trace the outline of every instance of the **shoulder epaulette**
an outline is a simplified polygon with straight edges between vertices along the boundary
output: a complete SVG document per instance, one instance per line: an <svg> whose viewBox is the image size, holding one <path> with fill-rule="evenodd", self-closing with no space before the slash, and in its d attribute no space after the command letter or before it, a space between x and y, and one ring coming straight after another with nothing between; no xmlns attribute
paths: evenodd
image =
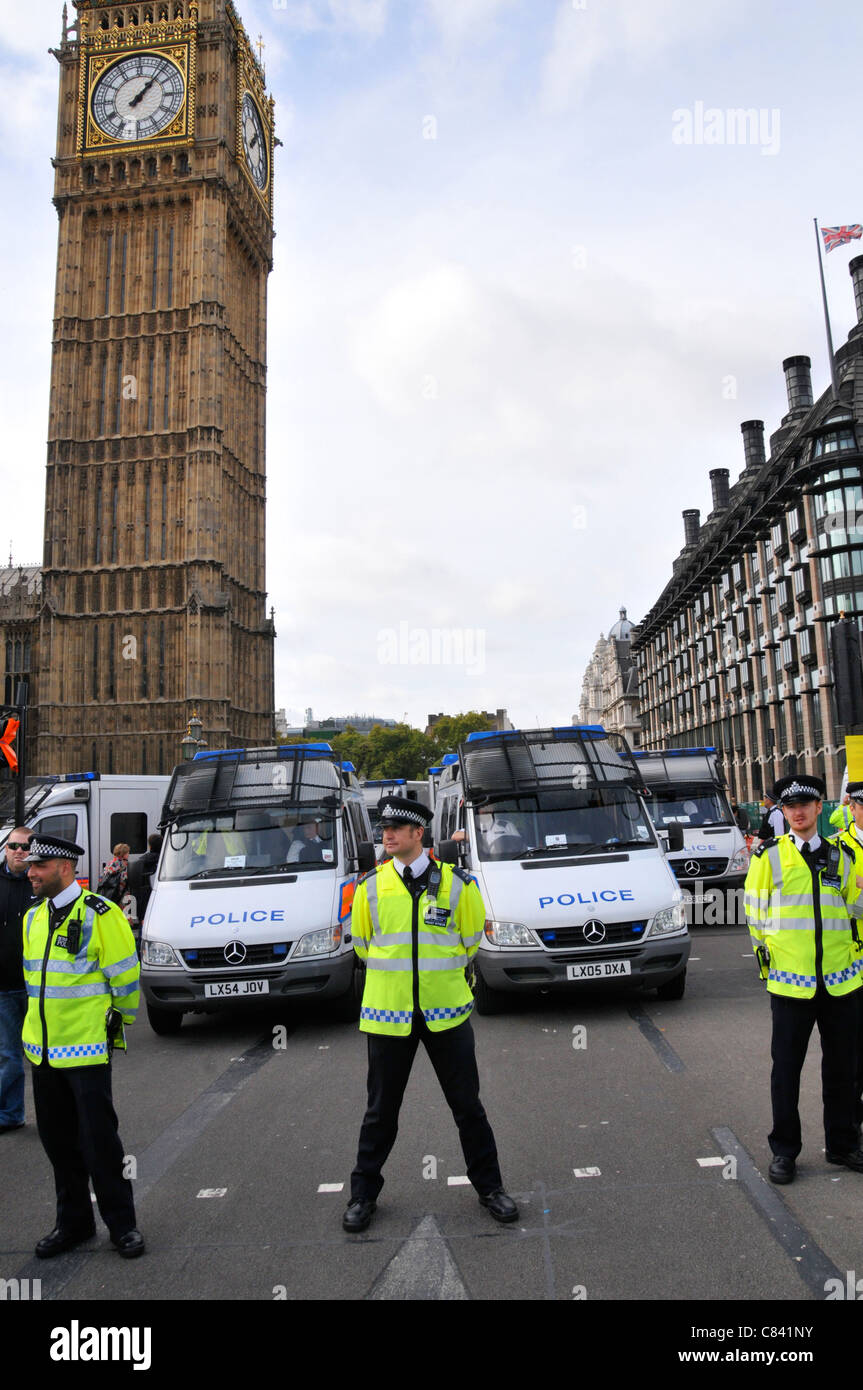
<svg viewBox="0 0 863 1390"><path fill-rule="evenodd" d="M84 894L84 904L92 908L100 915L109 911L114 904L102 897L92 893Z"/></svg>
<svg viewBox="0 0 863 1390"><path fill-rule="evenodd" d="M777 845L778 841L776 838L771 838L763 842L751 852L752 857L760 857L767 849Z"/></svg>
<svg viewBox="0 0 863 1390"><path fill-rule="evenodd" d="M853 859L855 859L854 851L848 843L840 837L838 837L831 843L835 843L839 845L845 853Z"/></svg>
<svg viewBox="0 0 863 1390"><path fill-rule="evenodd" d="M465 883L469 883L474 881L472 876L465 870L459 866L452 866L453 874Z"/></svg>
<svg viewBox="0 0 863 1390"><path fill-rule="evenodd" d="M368 879L375 875L381 865L376 865L361 875L357 881L357 887Z"/></svg>

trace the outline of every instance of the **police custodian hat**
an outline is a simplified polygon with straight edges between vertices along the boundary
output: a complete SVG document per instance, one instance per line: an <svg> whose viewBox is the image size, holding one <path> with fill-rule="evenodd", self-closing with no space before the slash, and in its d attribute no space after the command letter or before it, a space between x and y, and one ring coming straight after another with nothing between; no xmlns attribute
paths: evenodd
<svg viewBox="0 0 863 1390"><path fill-rule="evenodd" d="M68 859L76 862L84 854L85 850L73 842L55 836L41 835L32 839L30 843L30 852L24 862L28 863L41 862L53 859Z"/></svg>
<svg viewBox="0 0 863 1390"><path fill-rule="evenodd" d="M406 824L417 825L424 829L431 823L432 814L426 807L419 803L408 799L394 796L384 796L378 803L379 817L381 825L393 825Z"/></svg>
<svg viewBox="0 0 863 1390"><path fill-rule="evenodd" d="M851 782L849 781L847 785L846 790L849 796L850 800L863 805L863 782Z"/></svg>
<svg viewBox="0 0 863 1390"><path fill-rule="evenodd" d="M780 805L796 801L801 802L817 800L823 800L826 794L826 786L823 780L813 775L800 773L779 779L774 786L772 796Z"/></svg>

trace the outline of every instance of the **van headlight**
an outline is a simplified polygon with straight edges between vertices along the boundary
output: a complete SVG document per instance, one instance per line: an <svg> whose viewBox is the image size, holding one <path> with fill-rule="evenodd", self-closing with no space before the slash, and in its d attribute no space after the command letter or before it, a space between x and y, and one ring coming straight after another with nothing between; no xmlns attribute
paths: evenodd
<svg viewBox="0 0 863 1390"><path fill-rule="evenodd" d="M165 943L144 939L141 944L141 959L143 964L154 966L175 966L181 964L171 946Z"/></svg>
<svg viewBox="0 0 863 1390"><path fill-rule="evenodd" d="M749 851L744 847L737 851L733 856L728 865L728 872L741 872L747 869L749 861Z"/></svg>
<svg viewBox="0 0 863 1390"><path fill-rule="evenodd" d="M650 934L655 936L674 933L686 927L686 913L685 904L681 902L676 904L672 907L660 910L651 921Z"/></svg>
<svg viewBox="0 0 863 1390"><path fill-rule="evenodd" d="M537 945L536 938L526 925L511 922L486 919L484 927L484 933L487 940L492 944L503 947L531 947Z"/></svg>
<svg viewBox="0 0 863 1390"><path fill-rule="evenodd" d="M296 945L291 958L314 956L331 952L337 949L341 943L342 937L342 927L340 923L335 925L309 933L300 938Z"/></svg>

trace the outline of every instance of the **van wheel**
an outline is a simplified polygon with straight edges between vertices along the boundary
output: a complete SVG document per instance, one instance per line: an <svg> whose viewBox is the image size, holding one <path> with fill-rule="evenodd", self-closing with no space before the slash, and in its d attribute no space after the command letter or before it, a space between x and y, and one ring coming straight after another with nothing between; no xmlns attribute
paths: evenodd
<svg viewBox="0 0 863 1390"><path fill-rule="evenodd" d="M479 966L475 964L473 985L475 1005L478 1014L482 1016L495 1015L504 1012L506 1008L506 1000L503 992L493 990L489 987L481 973Z"/></svg>
<svg viewBox="0 0 863 1390"><path fill-rule="evenodd" d="M678 1000L684 997L686 978L686 967L681 972L681 973L663 985L657 988L657 998L665 1000Z"/></svg>
<svg viewBox="0 0 863 1390"><path fill-rule="evenodd" d="M176 1034L180 1031L184 1014L180 1011L162 1010L147 1004L148 1020L152 1029L157 1035L167 1036Z"/></svg>
<svg viewBox="0 0 863 1390"><path fill-rule="evenodd" d="M354 969L350 986L344 995L332 1001L331 1008L332 1015L337 1021L349 1023L356 1022L359 1018L365 980L365 968L357 964Z"/></svg>

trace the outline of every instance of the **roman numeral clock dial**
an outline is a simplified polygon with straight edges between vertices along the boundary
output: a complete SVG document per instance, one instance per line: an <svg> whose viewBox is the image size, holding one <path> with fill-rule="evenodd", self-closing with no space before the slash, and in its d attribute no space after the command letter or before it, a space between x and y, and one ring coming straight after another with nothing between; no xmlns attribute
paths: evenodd
<svg viewBox="0 0 863 1390"><path fill-rule="evenodd" d="M122 58L110 66L99 79L93 91L91 109L93 119L105 136L114 141L142 141L158 136L181 112L185 98L185 85L182 73L170 59L158 54L141 53Z"/></svg>
<svg viewBox="0 0 863 1390"><path fill-rule="evenodd" d="M262 191L266 189L269 177L268 145L262 120L255 102L246 92L243 96L241 110L243 151L250 174L257 188Z"/></svg>

